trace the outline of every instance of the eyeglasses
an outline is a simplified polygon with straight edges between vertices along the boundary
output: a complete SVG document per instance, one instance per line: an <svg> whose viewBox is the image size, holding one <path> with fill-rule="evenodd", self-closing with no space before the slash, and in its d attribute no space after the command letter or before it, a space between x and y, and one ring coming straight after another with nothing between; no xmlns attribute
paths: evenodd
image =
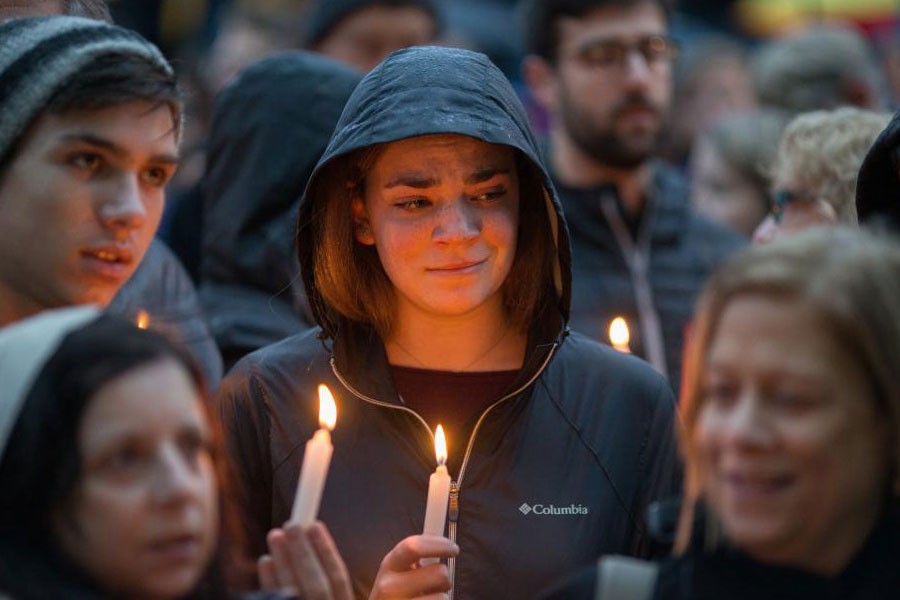
<svg viewBox="0 0 900 600"><path fill-rule="evenodd" d="M635 51L640 54L648 66L653 67L669 64L677 57L679 50L678 43L667 37L660 35L650 35L642 38L632 43L628 43L614 39L592 41L577 49L573 56L588 66L603 69L621 69L625 64L628 57Z"/></svg>

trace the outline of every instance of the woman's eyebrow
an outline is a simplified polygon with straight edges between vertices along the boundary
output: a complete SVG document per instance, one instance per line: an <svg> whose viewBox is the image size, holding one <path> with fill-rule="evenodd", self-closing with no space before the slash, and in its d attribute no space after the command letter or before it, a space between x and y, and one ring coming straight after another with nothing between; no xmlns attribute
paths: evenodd
<svg viewBox="0 0 900 600"><path fill-rule="evenodd" d="M511 169L500 167L487 167L477 171L466 178L465 183L469 185L480 183L487 181L498 175L505 175L511 173Z"/></svg>
<svg viewBox="0 0 900 600"><path fill-rule="evenodd" d="M418 173L403 173L388 181L383 188L388 189L396 187L408 187L422 189L433 187L440 184L440 180L434 177Z"/></svg>

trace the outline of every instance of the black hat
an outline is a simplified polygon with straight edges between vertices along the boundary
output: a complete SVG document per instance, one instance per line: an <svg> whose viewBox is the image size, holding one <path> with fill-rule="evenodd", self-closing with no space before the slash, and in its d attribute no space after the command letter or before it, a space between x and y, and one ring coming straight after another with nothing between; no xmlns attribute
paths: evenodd
<svg viewBox="0 0 900 600"><path fill-rule="evenodd" d="M430 14L434 21L438 32L443 27L440 12L434 0L319 0L313 3L307 21L306 46L312 47L321 41L344 19L353 13L371 6L404 7L408 6L421 8Z"/></svg>

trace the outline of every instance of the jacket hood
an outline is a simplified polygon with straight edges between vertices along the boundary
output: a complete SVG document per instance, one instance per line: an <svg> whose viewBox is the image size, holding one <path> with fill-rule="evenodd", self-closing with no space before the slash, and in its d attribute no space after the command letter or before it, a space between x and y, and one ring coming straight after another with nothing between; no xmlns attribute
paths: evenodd
<svg viewBox="0 0 900 600"><path fill-rule="evenodd" d="M204 282L236 285L257 290L270 295L284 293L298 276L294 244L295 218L302 192L331 135L345 103L362 76L348 67L313 53L290 52L263 59L243 71L216 99L211 126L205 188L203 255L201 274Z"/></svg>
<svg viewBox="0 0 900 600"><path fill-rule="evenodd" d="M900 147L900 112L898 112L878 137L867 154L861 166L857 182L856 199L857 210L860 223L886 226L900 233L900 173L897 152Z"/></svg>
<svg viewBox="0 0 900 600"><path fill-rule="evenodd" d="M317 183L340 158L354 151L377 144L430 134L461 134L489 143L506 145L518 150L540 175L542 190L522 190L521 193L540 193L547 211L547 217L557 255L552 284L557 300L557 320L568 321L571 277L569 240L561 209L522 105L505 76L485 55L467 50L441 47L413 47L394 52L362 80L349 99L326 150L313 173L300 208L298 227L298 254L306 293L316 320L330 338L335 336L335 317L317 291L314 282L315 229L312 224L318 213L317 209L328 197ZM520 219L535 218L521 212ZM519 244L527 244L528 240L520 237Z"/></svg>

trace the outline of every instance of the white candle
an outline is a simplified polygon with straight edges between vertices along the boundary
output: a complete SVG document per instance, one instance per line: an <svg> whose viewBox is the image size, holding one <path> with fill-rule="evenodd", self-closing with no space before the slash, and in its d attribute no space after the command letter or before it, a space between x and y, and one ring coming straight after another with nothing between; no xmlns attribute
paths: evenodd
<svg viewBox="0 0 900 600"><path fill-rule="evenodd" d="M627 323L623 317L616 317L610 322L609 331L609 336L610 342L614 349L624 353L630 353L630 333Z"/></svg>
<svg viewBox="0 0 900 600"><path fill-rule="evenodd" d="M330 435L336 423L336 405L330 390L324 385L319 385L318 390L320 405L319 421L321 427L306 444L298 485L290 521L299 523L303 527L309 527L316 519L333 450Z"/></svg>
<svg viewBox="0 0 900 600"><path fill-rule="evenodd" d="M434 473L430 476L423 534L435 536L443 536L447 513L451 479L445 464L447 457L446 441L442 426L438 424L435 435L435 451L438 465ZM419 562L422 566L439 562L438 558L425 558Z"/></svg>

